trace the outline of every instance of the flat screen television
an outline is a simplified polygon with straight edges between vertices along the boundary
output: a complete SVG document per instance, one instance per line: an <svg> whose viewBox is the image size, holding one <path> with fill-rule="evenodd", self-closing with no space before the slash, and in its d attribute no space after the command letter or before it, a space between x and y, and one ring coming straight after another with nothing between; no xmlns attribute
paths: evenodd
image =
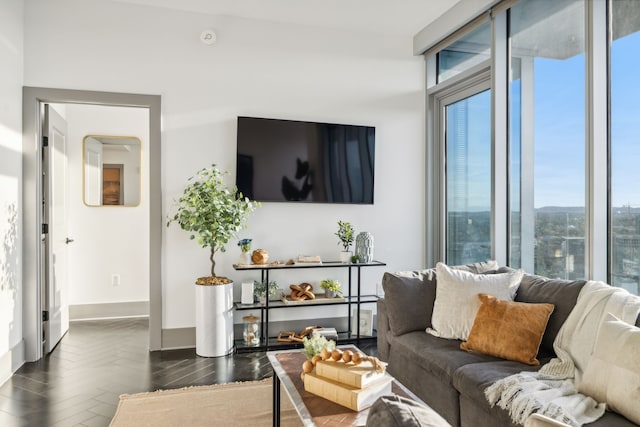
<svg viewBox="0 0 640 427"><path fill-rule="evenodd" d="M248 117L238 117L237 132L237 156L236 183L238 190L251 199L263 202L302 202L321 203L374 204L375 127L365 126Z"/></svg>

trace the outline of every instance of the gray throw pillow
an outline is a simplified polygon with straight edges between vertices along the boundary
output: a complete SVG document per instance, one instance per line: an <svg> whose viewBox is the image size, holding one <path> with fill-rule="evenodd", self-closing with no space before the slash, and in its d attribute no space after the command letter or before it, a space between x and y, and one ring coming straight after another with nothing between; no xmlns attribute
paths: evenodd
<svg viewBox="0 0 640 427"><path fill-rule="evenodd" d="M387 272L383 274L382 284L385 296L390 332L396 336L418 330L423 330L431 325L431 319L436 289L434 268L420 271L391 273Z"/></svg>
<svg viewBox="0 0 640 427"><path fill-rule="evenodd" d="M366 427L378 427L382 426L387 427L450 427L449 423L431 408L420 404L412 400L397 395L381 396L376 400L370 409L366 423Z"/></svg>
<svg viewBox="0 0 640 427"><path fill-rule="evenodd" d="M572 281L559 279L550 279L545 277L525 274L523 278L516 294L515 301L519 302L534 303L549 303L554 304L555 308L549 319L539 350L540 357L554 356L553 343L562 325L563 325L576 303L578 295L587 281L581 280Z"/></svg>
<svg viewBox="0 0 640 427"><path fill-rule="evenodd" d="M474 263L465 265L448 266L453 269L465 271L477 274L495 273L499 267L497 261L493 260L486 260L488 261Z"/></svg>

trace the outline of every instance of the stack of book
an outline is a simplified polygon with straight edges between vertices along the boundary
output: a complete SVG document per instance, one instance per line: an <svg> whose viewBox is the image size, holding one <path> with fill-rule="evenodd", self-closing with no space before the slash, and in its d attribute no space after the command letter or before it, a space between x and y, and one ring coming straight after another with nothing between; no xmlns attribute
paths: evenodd
<svg viewBox="0 0 640 427"><path fill-rule="evenodd" d="M316 255L300 255L296 261L296 264L322 264L322 261L320 256Z"/></svg>
<svg viewBox="0 0 640 427"><path fill-rule="evenodd" d="M353 410L358 411L368 408L381 396L391 394L392 377L385 372L376 372L371 362L366 361L359 364L329 361L317 361L314 371L304 375L304 387L306 391Z"/></svg>

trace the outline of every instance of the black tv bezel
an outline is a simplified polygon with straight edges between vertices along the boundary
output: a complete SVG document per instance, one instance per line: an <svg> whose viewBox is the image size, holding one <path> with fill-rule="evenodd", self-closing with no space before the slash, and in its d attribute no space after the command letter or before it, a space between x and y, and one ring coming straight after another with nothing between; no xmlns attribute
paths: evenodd
<svg viewBox="0 0 640 427"><path fill-rule="evenodd" d="M367 125L347 123L341 123L321 121L298 120L269 117L245 116L237 116L236 127L236 169L235 184L238 185L238 174L239 170L238 166L239 158L241 155L238 149L239 139L240 119L253 119L278 122L303 123L305 124L337 126L372 129L374 134L373 149L373 155L371 165L371 202L356 202L305 200L262 200L258 198L253 200L262 203L284 203L307 204L315 204L369 206L375 204L375 174L376 166L375 162L376 140L375 136L376 132L376 127L372 125Z"/></svg>

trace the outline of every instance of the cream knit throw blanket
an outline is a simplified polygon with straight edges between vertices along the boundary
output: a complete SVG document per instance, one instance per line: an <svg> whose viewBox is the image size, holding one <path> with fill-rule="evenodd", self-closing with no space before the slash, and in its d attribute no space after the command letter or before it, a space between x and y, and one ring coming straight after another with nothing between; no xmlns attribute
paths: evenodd
<svg viewBox="0 0 640 427"><path fill-rule="evenodd" d="M602 282L589 281L585 285L579 295L575 306L560 330L554 342L554 350L557 356L544 366L537 372L521 372L498 381L485 390L485 395L491 406L497 405L508 411L514 423L523 424L532 413L539 413L576 427L595 421L603 415L606 408L605 404L597 402L588 396L578 393L577 389L594 348L599 327L608 312L630 324L634 324L640 311L640 297L632 295L623 289L610 286Z"/></svg>

